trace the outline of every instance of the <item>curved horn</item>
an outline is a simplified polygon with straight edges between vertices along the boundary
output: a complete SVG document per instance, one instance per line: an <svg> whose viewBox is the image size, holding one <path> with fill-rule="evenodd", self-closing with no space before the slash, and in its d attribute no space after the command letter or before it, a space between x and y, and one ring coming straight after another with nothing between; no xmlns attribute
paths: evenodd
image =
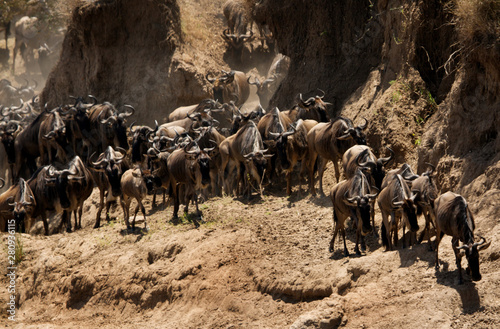
<svg viewBox="0 0 500 329"><path fill-rule="evenodd" d="M431 164L426 162L425 164L429 166L430 168L431 169L427 171L422 175L428 175L426 176L432 175L435 170L435 166Z"/></svg>
<svg viewBox="0 0 500 329"><path fill-rule="evenodd" d="M135 120L134 123L133 121L129 127L130 131L133 133L134 133L133 129L132 129L136 122Z"/></svg>
<svg viewBox="0 0 500 329"><path fill-rule="evenodd" d="M325 92L322 90L318 88L318 90L324 95L320 96L316 96L319 97L321 99L323 99L325 95Z"/></svg>
<svg viewBox="0 0 500 329"><path fill-rule="evenodd" d="M356 165L359 167L366 167L371 162L367 161L361 162L360 161L364 156L368 154L369 150L370 149L366 148L361 153L360 152L356 158Z"/></svg>
<svg viewBox="0 0 500 329"><path fill-rule="evenodd" d="M5 180L1 178L0 179L0 188L3 188L5 185Z"/></svg>
<svg viewBox="0 0 500 329"><path fill-rule="evenodd" d="M120 113L120 115L122 118L125 117L129 117L135 114L135 108L132 106L127 104L122 107L129 108L131 109L131 111L127 111L123 113Z"/></svg>
<svg viewBox="0 0 500 329"><path fill-rule="evenodd" d="M388 147L386 147L390 152L391 153L389 157L381 158L378 159L377 162L380 163L385 166L394 158L394 153L392 149Z"/></svg>
<svg viewBox="0 0 500 329"><path fill-rule="evenodd" d="M93 102L92 106L95 106L98 102L96 98L97 97L95 97L92 95L88 95L89 98L93 100Z"/></svg>
<svg viewBox="0 0 500 329"><path fill-rule="evenodd" d="M211 82L209 83L213 83L217 80L214 78L209 77L210 73L207 73L205 77L207 81Z"/></svg>
<svg viewBox="0 0 500 329"><path fill-rule="evenodd" d="M255 77L254 78L254 82L252 82L249 80L253 77L251 76L250 75L247 79L247 82L251 85L256 85L259 90L261 86L260 80Z"/></svg>
<svg viewBox="0 0 500 329"><path fill-rule="evenodd" d="M116 117L113 115L109 116L107 119L101 120L100 119L101 124L115 123L114 122L116 121ZM102 115L102 112L101 113Z"/></svg>
<svg viewBox="0 0 500 329"><path fill-rule="evenodd" d="M403 205L404 201L394 201L398 198L396 196L391 202L392 207L395 208L399 208Z"/></svg>
<svg viewBox="0 0 500 329"><path fill-rule="evenodd" d="M359 126L359 127L361 130L365 130L366 129L368 124L368 120L367 119L363 117L363 118L365 121L365 123L364 124Z"/></svg>

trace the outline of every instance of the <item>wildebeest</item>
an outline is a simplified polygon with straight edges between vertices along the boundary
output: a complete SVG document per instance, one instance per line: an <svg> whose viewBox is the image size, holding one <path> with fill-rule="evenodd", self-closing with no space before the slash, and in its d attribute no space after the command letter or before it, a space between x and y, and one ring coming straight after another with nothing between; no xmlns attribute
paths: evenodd
<svg viewBox="0 0 500 329"><path fill-rule="evenodd" d="M47 213L54 213L58 214L71 207L71 202L69 190L72 183L83 179L79 174L77 169L73 166L63 169L54 167L53 165L48 165L40 168L35 172L28 182L36 201L36 206L32 216L35 219L41 216L45 231L45 235L49 235L49 228L47 218Z"/></svg>
<svg viewBox="0 0 500 329"><path fill-rule="evenodd" d="M393 179L389 181L387 185L380 193L378 197L378 204L381 211L383 223L381 230L382 244L386 247L386 251L392 250L393 244L397 246L398 238L398 227L399 219L402 218L403 224L403 249L405 246L405 228L408 224L412 233L417 232L419 228L417 220L415 202L416 194L412 194L408 186L401 175L397 174ZM391 242L391 234L393 238L394 243Z"/></svg>
<svg viewBox="0 0 500 329"><path fill-rule="evenodd" d="M168 117L168 122L171 122L184 119L186 118L188 114L191 114L203 112L212 112L213 110L217 110L221 109L221 105L218 101L211 99L204 99L198 104L191 105L187 106L183 106L176 109L171 112Z"/></svg>
<svg viewBox="0 0 500 329"><path fill-rule="evenodd" d="M140 209L144 217L144 227L147 228L145 207L142 202L148 192L152 192L153 188L153 180L149 170L143 170L139 168L131 169L124 172L121 178L121 192L122 190L121 205L124 213L124 217L127 229L130 229L129 216L130 205L132 198L135 198L138 203L135 210L132 225L132 230L135 230L135 222L137 214Z"/></svg>
<svg viewBox="0 0 500 329"><path fill-rule="evenodd" d="M478 281L482 278L479 267L479 251L483 250L489 247L491 242L487 242L482 236L480 242L475 242L474 232L475 226L474 218L467 202L462 196L451 192L446 192L437 198L434 203L436 218L436 227L435 266L437 270L439 267L438 248L441 240L444 234L452 236L452 246L455 256L459 279L459 284L463 283L461 262L463 255L467 258L468 264L467 273L469 273L473 281ZM464 243L459 247L459 241Z"/></svg>
<svg viewBox="0 0 500 329"><path fill-rule="evenodd" d="M306 160L308 153L307 136L308 130L302 119L300 119L293 125L291 125L288 131L277 134L272 132L269 134L277 136L276 147L277 154L282 170L286 172L287 186L287 195L291 195L291 178L296 164L301 160L301 168L299 174L299 192L300 194L302 183L302 175L306 168Z"/></svg>
<svg viewBox="0 0 500 329"><path fill-rule="evenodd" d="M344 244L344 255L347 256L349 255L346 245L345 230L344 224L347 217L351 217L356 226L356 242L355 251L357 255L360 255L360 250L358 245L361 239L361 248L364 249L364 236L371 232L372 228L370 224L370 216L372 207L377 194L372 192L369 182L364 173L362 168L358 167L352 178L343 181L334 186L330 194L330 196L333 206L333 210L334 232L329 247L330 252L334 252L334 244L338 231L341 231Z"/></svg>
<svg viewBox="0 0 500 329"><path fill-rule="evenodd" d="M210 77L207 73L206 78L213 86L213 99L217 100L223 103L229 103L232 99L237 106L241 106L249 98L250 88L245 73L240 71L231 71L229 72L222 70L222 76L215 78Z"/></svg>
<svg viewBox="0 0 500 329"><path fill-rule="evenodd" d="M309 119L314 120L320 122L328 122L328 116L326 110L326 105L331 104L323 101L324 92L322 96L318 96L310 97L305 102L302 98L302 94L297 95L296 100L297 104L289 110L285 111L286 115L294 122L300 119L306 120Z"/></svg>
<svg viewBox="0 0 500 329"><path fill-rule="evenodd" d="M231 34L246 34L250 21L245 2L242 0L229 0L224 3L223 8L223 13L227 21L228 29Z"/></svg>
<svg viewBox="0 0 500 329"><path fill-rule="evenodd" d="M256 77L252 83L251 79L251 75L247 80L250 85L255 85L257 88L257 95L258 95L260 104L266 109L268 108L270 100L278 88L281 82L284 78L288 72L289 65L290 61L289 57L282 54L277 54L274 59L270 67L266 76L262 82L258 79Z"/></svg>
<svg viewBox="0 0 500 329"><path fill-rule="evenodd" d="M342 163L345 177L348 178L352 177L358 166L365 167L370 167L370 176L373 180L372 184L374 184L381 191L382 182L385 176L385 166L394 158L394 152L390 148L386 148L392 153L389 157L381 158L377 159L371 148L365 145L354 145L345 152L342 158Z"/></svg>
<svg viewBox="0 0 500 329"><path fill-rule="evenodd" d="M15 139L22 129L22 127L20 123L11 119L10 121L0 123L0 140L3 145L4 149L6 155L4 160L6 160L10 171L10 175L9 179L13 181L14 177L15 153ZM5 174L2 172L8 168L3 168L1 174Z"/></svg>
<svg viewBox="0 0 500 329"><path fill-rule="evenodd" d="M6 20L4 17L0 17L0 32L4 32L5 43L5 47L8 51L8 37L10 34L11 22L10 20Z"/></svg>
<svg viewBox="0 0 500 329"><path fill-rule="evenodd" d="M259 186L260 186L265 169L267 165L267 159L273 155L264 154L268 149L264 149L262 139L257 127L253 121L248 121L245 125L240 128L237 133L228 137L218 146L222 157L222 163L220 169L220 176L224 178L224 188L226 193L230 192L229 181L226 177L231 175L231 172L236 168L236 186L238 186L242 176L242 167L247 175L248 174L250 179L243 180L245 190L243 194L247 193L249 198L251 194L251 185L252 181Z"/></svg>
<svg viewBox="0 0 500 329"><path fill-rule="evenodd" d="M24 16L18 20L15 24L15 44L13 52L13 67L12 71L15 72L15 61L17 52L24 48L23 55L24 60L25 64L30 62L34 59L33 50L38 49L46 35L46 27L42 23L37 17L32 17Z"/></svg>
<svg viewBox="0 0 500 329"><path fill-rule="evenodd" d="M92 193L94 185L92 174L83 163L79 156L75 156L68 164L68 170L73 171L76 178L68 182L67 189L67 193L70 204L69 206L64 208L61 225L65 223L67 232L71 232L71 213L73 212L75 225L74 226L75 230L81 229L81 221L83 210L83 203L89 198ZM61 171L56 172L57 175L62 175Z"/></svg>
<svg viewBox="0 0 500 329"><path fill-rule="evenodd" d="M131 149L132 157L131 159L132 163L142 163L149 148L150 139L150 135L154 136L159 128L158 123L155 119L155 127L154 129L147 126L139 126L134 129L134 123L132 123L130 127L130 131L133 135L132 142L132 147Z"/></svg>
<svg viewBox="0 0 500 329"><path fill-rule="evenodd" d="M29 232L31 225L25 222L32 216L36 203L34 196L26 181L21 178L17 183L13 185L6 191L0 195L0 231L7 231L7 221L14 219L16 231L21 231L25 227L25 232ZM3 187L4 180L0 178L0 187Z"/></svg>
<svg viewBox="0 0 500 329"><path fill-rule="evenodd" d="M186 192L186 198L184 212L188 214L188 207L191 200L195 201L197 215L203 220L201 211L199 210L197 193L210 184L210 158L208 154L214 148L204 149L199 148L195 141L187 145L183 148L175 150L168 158L167 163L168 173L169 171L171 194L174 199L174 206L172 222L178 223L178 212L180 204L180 186L183 185ZM200 226L198 222L195 218L193 221L196 226Z"/></svg>
<svg viewBox="0 0 500 329"><path fill-rule="evenodd" d="M401 176L408 185L410 188L412 184L412 183L415 179L419 177L418 175L414 174L410 166L406 163L403 163L400 168L394 169L391 170L387 172L382 182L381 189L385 188L390 181L396 177L396 175L401 175Z"/></svg>
<svg viewBox="0 0 500 329"><path fill-rule="evenodd" d="M430 224L434 225L435 221L434 202L438 195L437 188L433 176L434 166L428 163L430 169L423 173L419 177L412 181L411 191L417 195L415 202L417 206L417 215L423 213L425 220L425 228L421 233L417 241L421 243L426 233L428 235L429 247L432 249L430 242Z"/></svg>
<svg viewBox="0 0 500 329"><path fill-rule="evenodd" d="M127 132L126 119L135 113L135 109L129 105L124 105L127 110L123 112L119 113L113 105L107 101L103 103L94 105L89 109L90 131L84 133L92 149L88 151L91 154L95 152L98 154L102 153L108 146L119 147L125 150L129 149L127 138Z"/></svg>
<svg viewBox="0 0 500 329"><path fill-rule="evenodd" d="M109 220L109 208L112 201L121 196L121 178L124 172L130 168L125 158L126 151L118 147L116 152L110 145L104 152L100 154L96 161L92 161L92 156L90 160L93 177L95 183L99 189L100 193L100 204L96 216L96 222L93 228L100 228L100 223L101 213L104 207L104 200L105 192L107 192L106 201L106 220Z"/></svg>
<svg viewBox="0 0 500 329"><path fill-rule="evenodd" d="M49 112L48 112L44 119L40 124L38 135L39 149L40 157L42 165L53 163L56 158L64 163L67 161L66 156L66 151L69 144L66 135L66 126L59 112L60 109L55 109Z"/></svg>
<svg viewBox="0 0 500 329"><path fill-rule="evenodd" d="M334 164L336 180L339 181L340 173L338 167L338 162L346 151L355 144L366 145L366 138L363 131L367 126L368 122L365 118L365 124L355 127L350 119L340 117L330 122L321 122L314 126L309 132L307 138L309 149L309 182L311 194L315 195L316 191L314 185L314 169L316 160L319 156L318 166L319 184L320 193L323 194L323 174L327 162L331 160Z"/></svg>

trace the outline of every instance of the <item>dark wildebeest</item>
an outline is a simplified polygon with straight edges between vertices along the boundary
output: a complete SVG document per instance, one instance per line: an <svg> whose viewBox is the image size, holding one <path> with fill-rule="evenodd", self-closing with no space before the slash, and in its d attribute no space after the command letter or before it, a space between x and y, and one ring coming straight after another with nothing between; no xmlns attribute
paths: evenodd
<svg viewBox="0 0 500 329"><path fill-rule="evenodd" d="M452 247L455 255L459 278L459 284L463 284L461 261L464 254L468 262L467 273L470 274L473 281L477 281L481 280L481 276L479 266L479 251L488 248L491 242L487 242L482 236L480 242L475 242L474 234L475 224L474 219L467 202L463 197L452 192L446 192L437 198L434 203L436 218L436 234L437 236L435 250L435 267L439 270L438 248L441 240L444 234L452 236ZM459 246L459 241L464 244Z"/></svg>
<svg viewBox="0 0 500 329"><path fill-rule="evenodd" d="M139 126L134 128L134 122L130 126L130 131L133 137L132 140L132 147L131 149L132 157L131 159L132 163L142 163L144 160L148 150L150 146L150 135L154 136L159 128L158 123L155 119L155 127L154 129L147 126Z"/></svg>
<svg viewBox="0 0 500 329"><path fill-rule="evenodd" d="M378 199L378 204L381 211L383 222L381 230L382 244L386 247L386 251L392 250L393 244L397 247L398 239L398 227L399 219L402 218L403 222L403 248L405 248L405 227L409 225L411 233L417 232L419 228L416 213L415 199L417 195L411 193L410 189L401 175L398 175L388 182L387 186L380 192ZM391 234L393 237L394 243L391 242ZM412 242L410 236L410 246Z"/></svg>
<svg viewBox="0 0 500 329"><path fill-rule="evenodd" d="M437 188L433 176L434 166L428 163L430 169L414 180L413 180L411 188L412 192L417 195L415 202L417 206L417 215L424 213L423 214L425 218L425 227L418 239L418 243L421 243L426 233L428 235L429 247L432 251L432 247L430 241L430 224L434 225L435 221L434 202L438 195Z"/></svg>
<svg viewBox="0 0 500 329"><path fill-rule="evenodd" d="M339 181L340 173L338 167L338 162L346 151L355 144L366 145L366 138L363 131L367 126L368 122L365 118L365 124L357 127L355 127L350 119L340 117L330 122L321 122L314 126L309 132L307 138L309 149L309 184L312 195L316 195L316 191L314 185L314 169L316 160L319 156L318 162L319 188L321 194L323 194L323 175L325 167L328 161L332 161L334 165L336 180Z"/></svg>
<svg viewBox="0 0 500 329"><path fill-rule="evenodd" d="M270 132L270 134L276 136L276 145L277 155L281 165L282 170L286 172L287 186L287 195L291 195L291 178L296 164L301 160L301 168L299 174L299 194L300 194L302 183L302 175L306 168L306 160L308 152L307 137L308 130L302 119L300 119L293 125L291 125L289 130L278 134Z"/></svg>
<svg viewBox="0 0 500 329"><path fill-rule="evenodd" d="M249 13L247 11L247 6L243 0L227 0L223 6L223 13L227 21L228 29L223 30L222 37L231 47L235 53L233 54L241 60L241 54L245 42L250 41L253 37L253 32L248 28L250 23Z"/></svg>
<svg viewBox="0 0 500 329"><path fill-rule="evenodd" d="M364 168L358 167L352 178L343 181L334 186L330 194L330 196L333 206L333 210L334 232L329 247L330 252L334 252L334 244L337 233L340 229L343 238L344 246L344 256L350 255L346 246L345 231L344 223L348 216L351 220L355 223L356 229L356 242L355 251L357 255L361 254L358 245L361 239L361 249L365 250L364 240L364 236L371 232L372 228L370 224L370 216L377 193L373 193L368 180L363 172Z"/></svg>
<svg viewBox="0 0 500 329"><path fill-rule="evenodd" d="M275 173L276 169L276 160L278 157L276 147L277 141L279 134L285 133L290 127L292 122L284 112L280 112L278 108L274 107L271 111L267 113L258 121L257 126L262 139L265 145L268 149L268 153L273 155L268 163L267 174L267 179L272 179Z"/></svg>
<svg viewBox="0 0 500 329"><path fill-rule="evenodd" d="M365 145L354 145L345 152L342 159L342 165L346 178L351 178L358 166L358 162L360 167L369 167L370 171L369 175L373 186L374 185L381 191L382 182L386 174L385 167L394 157L394 153L391 149L387 147L391 154L389 157L381 158L377 159L371 148Z"/></svg>
<svg viewBox="0 0 500 329"><path fill-rule="evenodd" d="M71 202L69 192L69 188L73 182L83 180L75 167L64 169L57 168L52 165L47 166L40 167L29 180L28 183L34 195L36 202L36 206L32 216L35 219L41 216L45 231L45 235L49 235L49 228L47 218L47 212L52 212L58 214L71 207Z"/></svg>
<svg viewBox="0 0 500 329"><path fill-rule="evenodd" d="M10 175L9 179L14 182L15 156L15 139L22 129L21 123L11 120L4 124L0 124L0 140L4 147L6 158L10 172ZM1 174L3 175L7 168L2 168Z"/></svg>
<svg viewBox="0 0 500 329"><path fill-rule="evenodd" d="M97 153L98 154L102 153L108 146L119 147L125 150L129 149L127 137L127 127L125 124L127 118L134 114L135 110L131 105L124 105L124 107L129 108L125 112L119 113L113 105L108 102L103 102L105 103L93 105L89 110L90 132L84 132L87 139L92 148L89 152L89 154Z"/></svg>
<svg viewBox="0 0 500 329"><path fill-rule="evenodd" d="M211 78L207 73L206 78L213 86L213 99L223 103L229 103L232 99L238 107L243 105L249 97L250 89L245 73L240 71L233 71L227 72L222 70L223 75L217 78Z"/></svg>
<svg viewBox="0 0 500 329"><path fill-rule="evenodd" d="M61 227L65 222L67 232L71 232L71 213L73 212L75 225L74 226L75 230L81 229L81 221L83 210L83 203L89 198L92 193L94 185L92 174L89 169L86 168L79 156L75 156L68 165L68 169L75 173L74 176L79 178L78 179L74 179L68 182L66 192L70 201L69 207L65 207L62 218ZM63 173L60 171L56 171L56 172L59 176Z"/></svg>
<svg viewBox="0 0 500 329"><path fill-rule="evenodd" d="M419 177L418 175L414 174L410 166L406 163L403 163L400 168L394 169L391 170L387 172L382 182L381 189L385 188L389 182L393 179L398 175L401 175L404 180L410 188L412 185L412 181Z"/></svg>
<svg viewBox="0 0 500 329"><path fill-rule="evenodd" d="M44 120L41 122L38 134L39 148L41 164L44 165L53 163L56 157L63 163L67 161L66 157L69 144L66 135L66 126L60 114L60 109L55 109L47 113Z"/></svg>
<svg viewBox="0 0 500 329"><path fill-rule="evenodd" d="M46 110L41 112L38 116L19 133L15 139L14 144L15 161L13 173L14 181L21 177L28 178L34 173L37 167L36 164L36 160L40 155L40 137L39 133L41 124L50 113Z"/></svg>
<svg viewBox="0 0 500 329"><path fill-rule="evenodd" d="M242 167L245 173L251 178L243 180L245 190L243 194L247 193L249 199L251 195L251 179L260 187L264 172L267 165L267 160L271 155L264 154L268 149L264 149L262 139L257 127L253 121L248 121L245 125L240 128L237 133L228 137L218 146L222 157L222 162L219 175L224 178L224 189L226 193L230 192L229 184L227 176L231 176L232 171L236 168L236 178L235 182L237 187L242 179Z"/></svg>
<svg viewBox="0 0 500 329"><path fill-rule="evenodd" d="M311 97L305 101L302 98L302 94L297 95L296 102L298 103L291 109L283 112L294 122L300 119L306 120L309 119L314 120L320 122L328 122L328 116L326 110L326 105L331 104L323 101L324 94L323 92L323 96L317 96Z"/></svg>
<svg viewBox="0 0 500 329"><path fill-rule="evenodd" d="M104 205L104 197L106 191L106 220L109 221L109 209L112 201L115 201L121 194L121 178L124 172L130 168L125 158L126 151L118 147L116 152L110 145L104 152L100 154L96 161L89 160L93 167L91 171L92 172L94 181L100 192L100 200L99 209L96 215L96 222L93 228L99 228L101 215Z"/></svg>
<svg viewBox="0 0 500 329"><path fill-rule="evenodd" d="M359 166L368 168L366 173L371 185L376 187L380 192L382 183L385 176L385 166L393 159L394 153L390 148L386 148L392 153L389 157L377 159L371 148L365 145L354 145L345 152L342 158L342 163L345 177L348 179L352 177ZM372 224L374 228L375 235L377 236L375 224L375 212L373 207L372 209Z"/></svg>
<svg viewBox="0 0 500 329"><path fill-rule="evenodd" d="M191 200L195 201L197 215L203 222L202 214L198 206L198 193L210 183L210 156L207 154L215 148L205 149L199 148L195 141L187 145L183 148L175 150L168 158L167 163L168 173L169 171L171 195L174 197L174 207L172 221L178 223L178 212L180 204L180 185L184 186L186 194L184 213L188 214L188 207ZM196 226L200 226L198 222L195 218L193 221Z"/></svg>
<svg viewBox="0 0 500 329"><path fill-rule="evenodd" d="M137 214L140 208L144 218L144 228L147 229L146 216L145 209L142 201L148 193L153 191L153 176L151 176L149 170L143 170L139 168L134 169L130 169L124 172L121 178L121 191L122 189L121 205L124 213L124 217L127 229L130 229L129 218L130 203L134 197L136 199L137 203L132 224L132 230L135 230L135 223Z"/></svg>

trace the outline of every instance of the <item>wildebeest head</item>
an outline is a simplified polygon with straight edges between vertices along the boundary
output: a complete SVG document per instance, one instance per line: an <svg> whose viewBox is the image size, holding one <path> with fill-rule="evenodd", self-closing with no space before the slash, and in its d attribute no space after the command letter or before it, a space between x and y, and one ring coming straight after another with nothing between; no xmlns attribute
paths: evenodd
<svg viewBox="0 0 500 329"><path fill-rule="evenodd" d="M387 148L391 153L390 157L380 158L373 162L372 159L368 159L362 160L368 153L368 149L365 150L358 155L356 162L359 167L365 167L370 168L371 173L370 173L375 183L375 186L379 189L381 189L381 186L386 173L385 170L385 166L392 160L394 156L394 152L388 146Z"/></svg>
<svg viewBox="0 0 500 329"><path fill-rule="evenodd" d="M416 210L415 199L417 198L417 194L412 194L410 195L406 195L402 200L396 201L397 195L392 202L392 208L395 210L403 210L403 214L407 219L410 225L410 230L413 232L418 232L419 226L417 221ZM398 175L398 179L402 182L402 177Z"/></svg>
<svg viewBox="0 0 500 329"><path fill-rule="evenodd" d="M103 171L105 172L109 182L111 186L113 196L118 197L121 193L121 185L120 183L121 177L124 171L124 168L122 168L122 162L125 157L126 151L120 148L116 149L120 152L116 152L110 145L108 147L98 158L95 162L91 161L91 165L92 164L96 170Z"/></svg>
<svg viewBox="0 0 500 329"><path fill-rule="evenodd" d="M367 127L368 123L368 119L364 119L365 123L356 127L353 126L351 121L348 119L340 118L343 120L348 123L346 125L347 129L343 131L341 135L336 138L339 140L344 140L353 139L356 144L362 145L366 145L366 136L364 132L363 132Z"/></svg>
<svg viewBox="0 0 500 329"><path fill-rule="evenodd" d="M201 189L206 187L210 182L210 163L211 159L209 153L215 149L215 146L211 148L206 148L200 149L195 140L184 147L184 151L188 162L188 168L191 174L195 181L196 189Z"/></svg>
<svg viewBox="0 0 500 329"><path fill-rule="evenodd" d="M225 29L222 34L222 37L234 50L241 51L243 47L245 42L250 42L253 38L253 33L250 29L247 34L238 34L240 33L231 34L229 33L229 29Z"/></svg>
<svg viewBox="0 0 500 329"><path fill-rule="evenodd" d="M149 137L157 132L159 127L157 122L155 119L155 130L147 126L141 126L136 128L135 130L133 129L134 123L130 124L130 130L133 134L132 149L132 161L133 163L137 162L141 162L143 159L143 154L147 153L148 146L148 142L150 141Z"/></svg>
<svg viewBox="0 0 500 329"><path fill-rule="evenodd" d="M460 252L459 258L465 256L468 262L468 266L466 270L471 277L473 281L480 281L482 277L480 273L479 264L479 251L486 249L490 246L491 242L486 242L486 239L483 237L479 237L482 239L476 243L469 243L458 247L454 244L454 248L458 249Z"/></svg>
<svg viewBox="0 0 500 329"><path fill-rule="evenodd" d="M47 186L55 187L57 194L60 203L62 208L69 208L71 205L70 196L71 182L80 180L84 178L83 176L79 176L77 168L72 164L69 169L57 170L54 166L50 165L48 168L46 177L45 178L45 182Z"/></svg>
<svg viewBox="0 0 500 329"><path fill-rule="evenodd" d="M217 78L211 78L209 74L206 75L206 79L213 85L213 99L219 101L223 102L227 102L229 100L225 100L223 96L224 92L224 90L228 88L228 86L234 82L235 76L235 71L231 71L229 72L222 70L223 75Z"/></svg>
<svg viewBox="0 0 500 329"><path fill-rule="evenodd" d="M102 114L108 116L104 119L99 120L103 126L104 130L104 134L108 144L118 146L126 150L128 150L129 147L127 139L127 134L126 119L135 113L135 109L130 105L124 105L125 108L131 109L121 113L117 113L113 111L114 107L109 103L106 102L102 105L106 105L110 107L108 111L104 110L99 114L100 119Z"/></svg>
<svg viewBox="0 0 500 329"><path fill-rule="evenodd" d="M261 83L259 79L255 78L254 79L254 83L250 81L251 77L252 76L248 77L247 82L251 85L255 85L257 88L257 94L259 98L260 103L265 107L268 105L270 100L273 95L276 88L276 83L277 77L278 76L274 75L272 76L267 78Z"/></svg>
<svg viewBox="0 0 500 329"><path fill-rule="evenodd" d="M13 206L13 213L16 225L16 229L24 226L24 222L26 218L31 216L36 206L36 202L33 193L24 179L20 178L19 183L19 191L15 198L15 201L8 205Z"/></svg>
<svg viewBox="0 0 500 329"><path fill-rule="evenodd" d="M289 169L291 164L289 160L288 155L292 150L288 149L291 147L288 142L288 138L296 133L296 129L292 124L287 132L277 133L269 132L270 135L276 138L275 142L276 148L276 152L280 160L282 169L286 170Z"/></svg>
<svg viewBox="0 0 500 329"><path fill-rule="evenodd" d="M265 154L267 151L267 149L264 149L244 155L245 161L253 165L249 166L251 172L249 174L260 181L264 175L264 171L267 167L267 159L273 156L270 154Z"/></svg>
<svg viewBox="0 0 500 329"><path fill-rule="evenodd" d="M361 220L361 232L363 236L371 232L372 228L370 223L371 211L374 201L378 194L371 191L370 185L364 173L362 168L358 168L355 174L350 180L350 186L349 190L345 192L343 202L352 209L350 210L356 212L356 217Z"/></svg>
<svg viewBox="0 0 500 329"><path fill-rule="evenodd" d="M296 101L299 108L300 114L298 118L300 118L304 120L308 119L312 119L321 122L328 122L328 118L326 108L327 105L331 105L331 103L325 102L323 100L325 94L322 90L323 95L321 96L318 95L308 98L305 102L302 97L302 94L297 94Z"/></svg>

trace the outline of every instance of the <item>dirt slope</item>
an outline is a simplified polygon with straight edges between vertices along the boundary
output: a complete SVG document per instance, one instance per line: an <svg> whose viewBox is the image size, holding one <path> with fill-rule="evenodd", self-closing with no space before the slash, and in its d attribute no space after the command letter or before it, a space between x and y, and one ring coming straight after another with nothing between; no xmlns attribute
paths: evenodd
<svg viewBox="0 0 500 329"><path fill-rule="evenodd" d="M439 255L443 265L439 271L434 270L434 255L425 244L385 253L378 239L370 235L367 240L367 252L361 257L342 257L340 240L333 255L327 251L332 232L331 204L328 198L313 198L308 194L285 196L283 182L276 182L262 198L256 196L250 201L228 197L210 199L201 206L207 222L197 229L186 218L178 227L168 223L173 208L150 208L150 197L147 202L149 231L125 232L121 209L112 210L113 221L96 230L92 229L98 196L94 193L86 204L83 230L69 234L39 235L21 235L26 255L18 270L18 328L57 327L152 328L388 328L416 327L421 328L495 328L500 326L500 262L499 187L498 92L498 53L478 51L465 59L460 57L444 66L459 39L451 22L450 13L441 2L393 0L366 2L361 6L343 2L293 0L279 3L265 0L262 4L281 50L292 58L291 71L273 101L282 108L287 107L297 92L315 93L317 87L326 91L325 100L333 102L330 113L348 116L358 122L365 116L369 121L368 141L378 154L385 154L383 145L395 149L398 164L405 161L422 171L425 161L436 165L440 191L452 189L463 194L470 200L477 227L476 232L491 240L491 246L481 254L482 281L457 286L457 272L449 236L442 241ZM222 29L222 18L213 14L222 2L184 0L170 3L182 19L171 21L178 38L169 49L171 58L191 58L192 65L178 67L173 61L161 64L163 72L192 73L186 81L194 84L180 93L204 90L201 73L190 68L207 71L223 65L220 40L207 47L207 57L195 56L193 51L213 42L207 36ZM45 92L46 97L62 100L67 92L84 93L102 91L120 103L125 97L118 83L106 89L97 74L83 74L88 80L62 74L73 84L66 88L55 76L57 72L70 72L75 67L63 65L75 60L79 69L113 58L104 47L91 48L100 55L83 52L83 59L71 52L76 42L104 42L95 31L114 24L106 21L98 26L82 25L94 7L84 7L74 17L81 25L65 39L68 57L63 57ZM152 20L166 18L159 1L148 1L141 10L148 10ZM119 2L106 2L101 8L103 20L118 11L123 14L128 10L115 4ZM137 41L139 34L122 34L118 31L119 46ZM330 163L325 174L325 191L329 191L335 184ZM353 253L355 234L350 227L347 232L349 252ZM210 23L206 29L197 29L194 16ZM0 290L0 303L5 308L8 293ZM125 86L130 82L125 76L114 77ZM179 94L165 96L168 102L176 102ZM143 115L155 113L154 107L143 108ZM147 64L134 57L131 61L143 68ZM0 320L11 327L2 308ZM139 10L135 7L126 17L134 17ZM376 224L379 229L381 220L377 210ZM160 29L159 37L164 38L167 30ZM158 50L151 57L163 58ZM143 40L154 43L154 35ZM0 284L7 285L3 275Z"/></svg>

